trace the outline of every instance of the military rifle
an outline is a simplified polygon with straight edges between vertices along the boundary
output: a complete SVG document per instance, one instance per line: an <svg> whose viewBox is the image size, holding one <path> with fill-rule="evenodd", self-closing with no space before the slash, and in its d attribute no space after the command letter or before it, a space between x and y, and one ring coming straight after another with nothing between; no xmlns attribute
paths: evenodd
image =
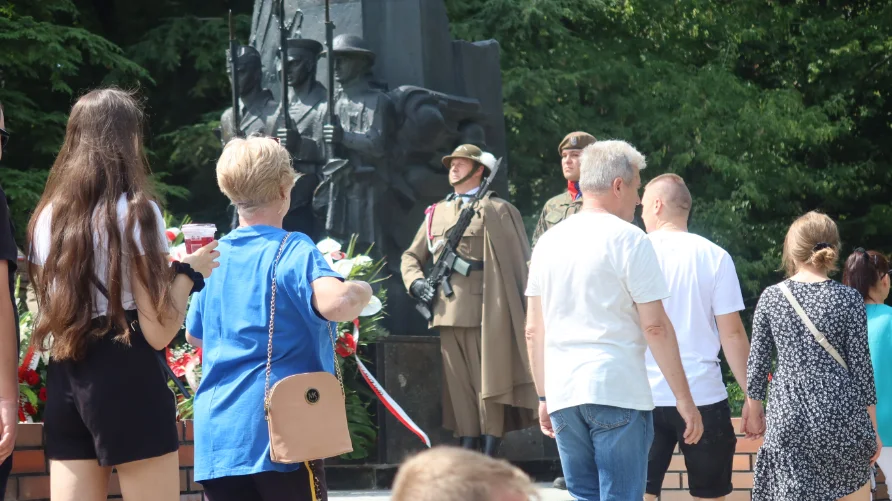
<svg viewBox="0 0 892 501"><path fill-rule="evenodd" d="M457 249L463 235L478 210L479 203L486 195L491 184L495 178L502 161L501 157L493 167L490 174L484 181L471 201L464 206L455 225L451 228L445 241L443 251L437 259L428 277L424 279L427 285L435 295L438 288L442 287L445 296L450 298L453 294L453 290L449 280L453 271L469 277L472 265L458 254ZM416 302L416 308L428 322L433 318L431 303L421 298L414 298Z"/></svg>
<svg viewBox="0 0 892 501"><path fill-rule="evenodd" d="M238 41L235 36L232 12L230 8L228 21L229 25L229 61L232 78L231 88L232 92L232 108L233 130L233 137L241 137L240 123L239 84L237 64L239 45Z"/></svg>
<svg viewBox="0 0 892 501"><path fill-rule="evenodd" d="M290 27L286 26L285 17L285 0L279 0L277 3L277 11L280 44L279 51L281 67L280 77L281 81L281 110L284 120L284 127L287 132L293 130L293 126L290 114L289 105L289 88L287 76L287 67L288 63L287 52L287 40L289 35Z"/></svg>
<svg viewBox="0 0 892 501"><path fill-rule="evenodd" d="M334 125L335 119L334 82L334 70L333 63L334 59L333 50L333 34L335 26L331 19L330 10L330 0L325 0L325 32L328 63L327 73L328 113L327 117L328 125Z"/></svg>
<svg viewBox="0 0 892 501"><path fill-rule="evenodd" d="M327 110L326 125L335 126L335 88L333 42L335 26L331 19L330 0L325 0L325 26L327 69ZM330 178L338 172L345 168L348 163L346 159L337 158L335 154L335 145L331 143L327 144L326 164L323 168L322 173L326 178L323 183L330 182Z"/></svg>

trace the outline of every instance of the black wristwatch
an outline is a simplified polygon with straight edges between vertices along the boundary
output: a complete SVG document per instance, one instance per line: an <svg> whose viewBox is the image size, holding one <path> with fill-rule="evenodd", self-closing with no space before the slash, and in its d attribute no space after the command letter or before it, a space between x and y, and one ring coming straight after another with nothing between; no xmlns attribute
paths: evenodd
<svg viewBox="0 0 892 501"><path fill-rule="evenodd" d="M173 260L172 265L176 274L183 274L189 277L193 282L193 286L189 295L199 292L204 288L205 284L204 278L202 274L196 271L187 263Z"/></svg>

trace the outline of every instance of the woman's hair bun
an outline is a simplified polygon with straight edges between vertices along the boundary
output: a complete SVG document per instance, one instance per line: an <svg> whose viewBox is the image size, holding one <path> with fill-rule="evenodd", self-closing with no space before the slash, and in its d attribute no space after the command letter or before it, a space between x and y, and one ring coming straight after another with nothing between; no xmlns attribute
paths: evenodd
<svg viewBox="0 0 892 501"><path fill-rule="evenodd" d="M832 247L825 247L813 252L811 259L811 264L822 270L828 271L834 269L836 263L838 258L838 252Z"/></svg>

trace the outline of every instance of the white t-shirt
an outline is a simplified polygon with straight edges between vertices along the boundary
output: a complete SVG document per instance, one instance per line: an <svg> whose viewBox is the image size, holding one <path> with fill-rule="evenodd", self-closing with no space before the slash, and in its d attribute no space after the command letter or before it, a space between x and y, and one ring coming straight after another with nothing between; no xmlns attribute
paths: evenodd
<svg viewBox="0 0 892 501"><path fill-rule="evenodd" d="M721 347L715 316L736 312L745 309L733 260L725 250L701 236L685 232L669 231L657 231L647 235L653 245L672 296L662 302L675 330L684 369L695 404L700 406L713 404L729 398L722 380L719 355ZM676 400L649 349L646 356L648 373L656 406L676 406Z"/></svg>
<svg viewBox="0 0 892 501"><path fill-rule="evenodd" d="M552 228L541 237L533 251L526 296L541 296L545 327L545 391L549 412L585 404L597 404L646 411L654 408L644 360L646 343L635 304L657 301L668 297L669 293L650 242L642 230L610 214L581 212Z"/></svg>
<svg viewBox="0 0 892 501"><path fill-rule="evenodd" d="M42 266L47 260L51 244L52 212L52 204L48 204L38 218L33 235L34 259L35 264ZM107 267L108 263L108 252L105 233L101 228L93 232L95 271L98 280L108 289ZM121 298L124 309L135 309L136 305L132 293L130 282L129 263L123 261L122 266L123 276ZM107 298L94 287L93 290L94 318L106 314L108 310ZM116 209L120 232L124 234L128 207L126 195L122 194L117 201ZM152 202L153 209L155 213L159 230L158 237L164 251L168 250L168 243L162 214L156 203ZM143 247L140 239L141 231L138 223L134 228L133 235L139 256L144 254ZM122 249L126 256L126 240L122 238ZM94 222L97 217L94 212Z"/></svg>

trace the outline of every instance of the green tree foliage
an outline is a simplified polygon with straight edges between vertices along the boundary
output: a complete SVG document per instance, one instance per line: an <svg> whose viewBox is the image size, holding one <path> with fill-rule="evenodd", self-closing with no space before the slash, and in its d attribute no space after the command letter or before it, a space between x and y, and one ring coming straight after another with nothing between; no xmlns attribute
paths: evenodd
<svg viewBox="0 0 892 501"><path fill-rule="evenodd" d="M0 2L0 42L3 48L0 60L0 99L6 111L6 126L13 137L4 153L0 179L11 201L11 208L21 237L30 212L42 192L47 172L59 147L67 119L67 111L72 95L86 83L85 77L92 74L100 83L105 75L116 74L120 83L126 84L149 78L148 73L125 56L121 48L82 27L78 8L69 0L46 0L38 2Z"/></svg>
<svg viewBox="0 0 892 501"><path fill-rule="evenodd" d="M779 256L786 228L795 217L811 209L823 210L838 220L847 246L862 245L892 251L892 232L886 231L890 213L885 193L892 185L888 163L890 142L890 44L892 40L892 4L876 1L847 2L671 0L447 0L455 36L473 40L496 38L502 46L503 89L509 138L513 198L522 213L531 219L544 201L564 187L555 145L570 130L586 130L601 138L621 138L631 142L649 157L645 179L664 172L678 172L689 184L696 202L691 229L714 240L734 255L749 308L766 285L779 279Z"/></svg>
<svg viewBox="0 0 892 501"><path fill-rule="evenodd" d="M4 44L0 61L0 99L6 110L6 125L13 137L3 155L0 180L9 198L22 246L25 226L45 183L46 176L61 143L68 113L76 97L93 88L107 84L137 90L147 108L147 146L157 185L168 206L175 212L192 214L201 220L225 223L225 200L216 188L212 167L221 147L212 132L228 102L229 89L224 56L228 38L225 17L228 7L237 13L237 31L243 41L248 37L252 1L242 0L226 4L209 0L183 1L76 0L0 1L0 40Z"/></svg>
<svg viewBox="0 0 892 501"><path fill-rule="evenodd" d="M649 157L645 178L670 170L687 178L696 200L691 227L728 249L735 258L750 308L764 286L778 279L780 249L785 229L794 217L809 209L822 209L840 221L845 244L892 250L886 226L891 211L883 193L891 186L889 108L892 5L878 1L838 2L791 0L445 0L455 37L472 40L495 38L501 43L506 125L509 135L512 199L529 221L534 219L543 201L563 189L555 145L568 130L587 130L600 138L628 139ZM0 180L9 194L20 232L37 197L61 140L67 113L76 95L104 83L139 89L147 104L150 160L171 210L225 226L225 201L214 184L213 165L220 146L211 132L228 102L228 83L225 75L226 9L237 11L237 34L245 41L253 1L111 0L0 0L0 98L8 109L7 126L14 136L0 166Z"/></svg>

